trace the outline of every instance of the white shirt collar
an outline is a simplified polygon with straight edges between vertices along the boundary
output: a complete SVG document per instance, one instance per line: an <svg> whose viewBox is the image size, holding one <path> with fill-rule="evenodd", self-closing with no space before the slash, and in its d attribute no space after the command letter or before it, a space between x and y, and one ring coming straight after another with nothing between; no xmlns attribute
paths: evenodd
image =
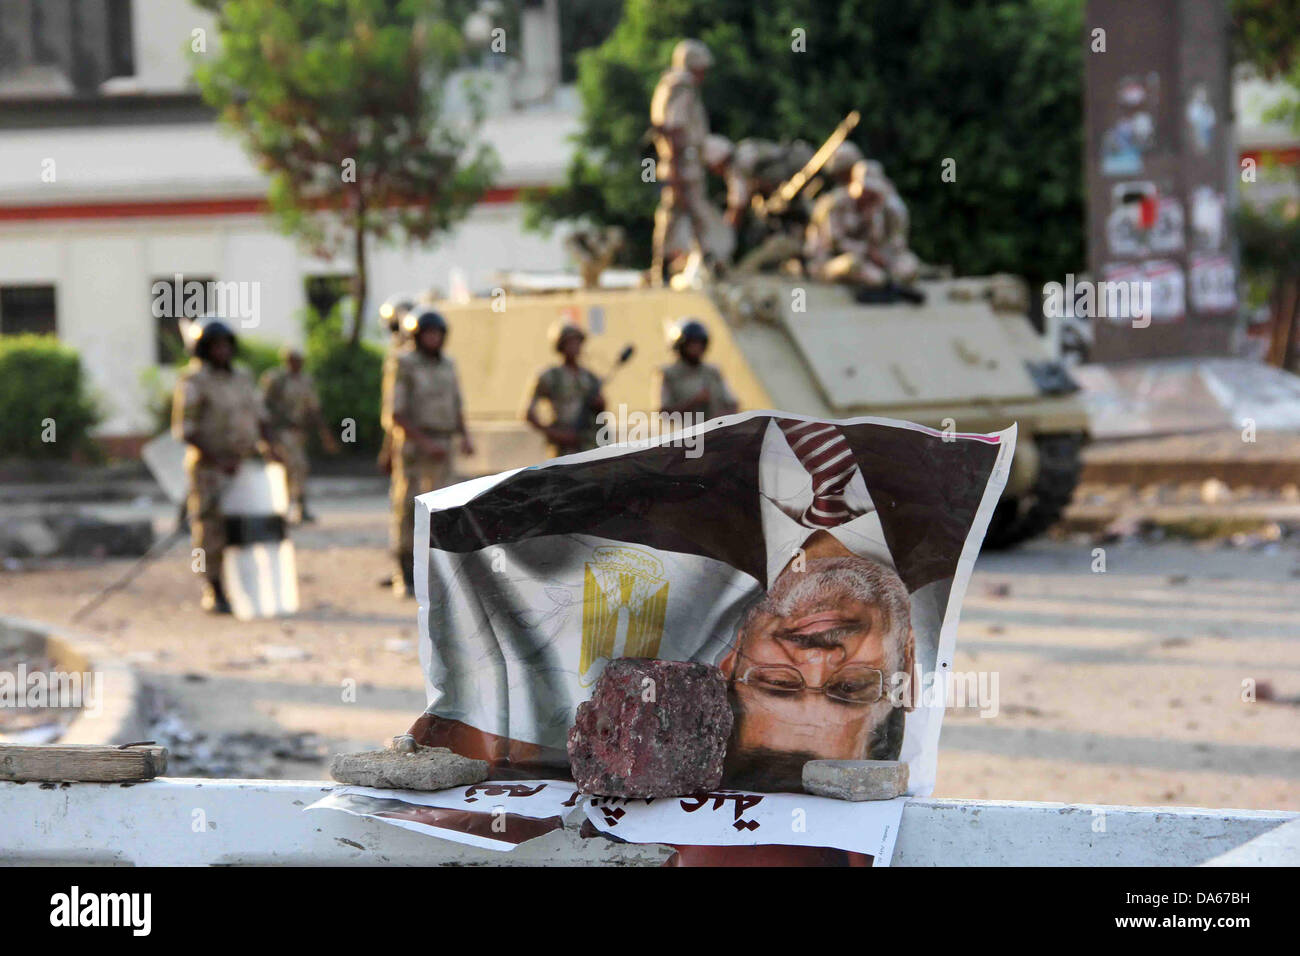
<svg viewBox="0 0 1300 956"><path fill-rule="evenodd" d="M797 519L813 501L811 477L795 455L776 421L770 421L765 433L759 464L760 510L766 553L768 587L817 529L804 526ZM845 500L852 510L864 512L847 522L826 530L853 553L878 560L892 568L894 563L885 541L880 519L860 471L856 469L845 492Z"/></svg>

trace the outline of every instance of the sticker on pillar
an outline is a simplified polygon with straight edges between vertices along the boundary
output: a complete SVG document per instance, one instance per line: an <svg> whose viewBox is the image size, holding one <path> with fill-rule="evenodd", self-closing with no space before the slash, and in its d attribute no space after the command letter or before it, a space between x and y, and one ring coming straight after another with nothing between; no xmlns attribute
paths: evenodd
<svg viewBox="0 0 1300 956"><path fill-rule="evenodd" d="M1106 306L1098 305L1099 313L1113 323L1141 328L1147 324L1146 319L1156 323L1167 323L1184 320L1186 312L1184 272L1177 262L1165 260L1150 260L1142 263L1109 264L1103 268L1104 280L1098 291L1098 298L1105 296ZM1128 306L1122 304L1124 295L1128 300Z"/></svg>
<svg viewBox="0 0 1300 956"><path fill-rule="evenodd" d="M1149 181L1133 181L1116 184L1112 189L1111 210L1107 219L1107 240L1112 256L1141 258L1153 254L1170 254L1180 252L1183 248L1184 211L1182 203L1175 197L1162 194L1155 184Z"/></svg>
<svg viewBox="0 0 1300 956"><path fill-rule="evenodd" d="M1130 76L1119 81L1116 94L1115 118L1102 137L1101 171L1104 176L1137 175L1144 172L1144 157L1157 147L1156 123L1154 116L1159 104L1159 75L1152 71L1145 78Z"/></svg>
<svg viewBox="0 0 1300 956"><path fill-rule="evenodd" d="M1217 113L1210 101L1206 83L1197 83L1187 101L1185 112L1189 141L1197 154L1204 155L1210 151L1217 126Z"/></svg>
<svg viewBox="0 0 1300 956"><path fill-rule="evenodd" d="M1193 256L1190 262L1191 301L1194 309L1198 312L1206 314L1221 314L1234 312L1237 306L1236 276L1232 261L1226 256Z"/></svg>
<svg viewBox="0 0 1300 956"><path fill-rule="evenodd" d="M1191 241L1195 249L1205 251L1217 251L1221 249L1224 240L1226 204L1223 193L1219 192L1208 186L1199 186L1194 189L1191 195Z"/></svg>

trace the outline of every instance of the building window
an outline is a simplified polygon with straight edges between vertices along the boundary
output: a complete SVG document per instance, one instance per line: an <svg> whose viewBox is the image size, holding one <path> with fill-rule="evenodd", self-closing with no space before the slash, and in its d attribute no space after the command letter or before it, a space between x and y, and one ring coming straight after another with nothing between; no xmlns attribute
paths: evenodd
<svg viewBox="0 0 1300 956"><path fill-rule="evenodd" d="M106 12L107 19L108 64L110 77L131 76L135 75L133 38L132 31L132 0L108 0Z"/></svg>
<svg viewBox="0 0 1300 956"><path fill-rule="evenodd" d="M184 357L186 351L179 320L183 317L196 318L209 314L212 304L209 300L215 279L210 276L174 275L155 279L150 284L150 295L155 325L155 361L161 365L172 365Z"/></svg>
<svg viewBox="0 0 1300 956"><path fill-rule="evenodd" d="M0 287L0 334L11 335L28 333L57 335L55 289L54 285L15 285Z"/></svg>

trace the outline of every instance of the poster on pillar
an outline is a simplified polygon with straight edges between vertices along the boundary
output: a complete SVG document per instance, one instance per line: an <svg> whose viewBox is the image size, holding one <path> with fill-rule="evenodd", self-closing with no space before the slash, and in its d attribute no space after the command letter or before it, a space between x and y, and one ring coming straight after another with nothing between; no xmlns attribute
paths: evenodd
<svg viewBox="0 0 1300 956"><path fill-rule="evenodd" d="M952 673L959 608L977 552L1008 475L1016 431L966 435L871 417L832 422L766 411L729 416L638 443L613 445L445 488L416 499L416 587L428 708L410 730L418 742L489 761L493 777L572 779L566 745L579 703L586 701L610 660L629 657L703 663L724 683L733 719L725 753L722 792L800 793L802 765L813 759L890 760L906 763L913 796L932 792L943 707L959 689L962 707L995 707L988 682Z"/></svg>

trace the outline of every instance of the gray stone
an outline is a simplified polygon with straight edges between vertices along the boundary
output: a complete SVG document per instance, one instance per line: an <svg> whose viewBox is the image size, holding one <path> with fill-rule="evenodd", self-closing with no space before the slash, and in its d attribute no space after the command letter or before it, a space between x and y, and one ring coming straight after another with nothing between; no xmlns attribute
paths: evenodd
<svg viewBox="0 0 1300 956"><path fill-rule="evenodd" d="M908 782L908 765L899 761L853 760L814 760L803 764L802 781L805 791L816 795L851 801L886 800L901 796L906 790Z"/></svg>
<svg viewBox="0 0 1300 956"><path fill-rule="evenodd" d="M488 762L464 757L446 748L418 747L413 753L388 750L334 755L329 768L333 779L344 784L379 788L427 791L439 790L481 782L488 777Z"/></svg>

